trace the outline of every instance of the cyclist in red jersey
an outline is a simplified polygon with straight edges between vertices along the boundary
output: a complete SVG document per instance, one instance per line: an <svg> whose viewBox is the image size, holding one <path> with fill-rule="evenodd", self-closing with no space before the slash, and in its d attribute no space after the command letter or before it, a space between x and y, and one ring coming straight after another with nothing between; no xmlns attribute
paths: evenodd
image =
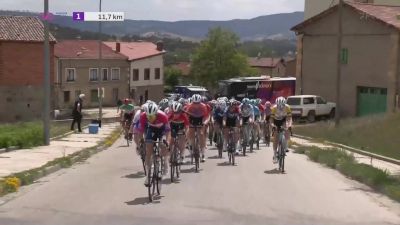
<svg viewBox="0 0 400 225"><path fill-rule="evenodd" d="M171 110L168 115L168 118L170 122L171 132L171 137L169 141L170 149L174 149L174 142L173 138L178 137L178 142L179 146L178 147L181 153L181 156L180 163L183 163L183 160L185 148L185 141L188 132L189 124L189 120L187 116L183 111L183 105L178 102L173 102L171 108ZM184 135L178 135L181 131Z"/></svg>
<svg viewBox="0 0 400 225"><path fill-rule="evenodd" d="M145 109L145 111L140 115L138 131L141 135L145 133L146 151L146 157L145 161L146 167L146 172L150 171L152 160L151 162L151 158L153 153L153 145L152 141L155 141L163 139L163 137L169 137L170 128L167 115L157 108L159 107L154 103L149 103ZM161 154L164 158L164 167L162 173L164 175L168 174L168 153L167 148L164 144L160 144ZM149 183L148 176L146 176L145 183L146 187Z"/></svg>
<svg viewBox="0 0 400 225"><path fill-rule="evenodd" d="M199 138L200 146L202 157L202 162L205 162L205 157L204 153L206 141L206 137L204 127L204 125L207 125L210 117L208 108L205 104L200 101L202 101L202 97L198 94L194 94L191 99L193 101L188 106L186 110L186 112L189 116L189 121L191 126L203 126L201 127L203 128L199 129ZM195 136L195 128L191 127L190 126L188 136L190 144L193 145Z"/></svg>

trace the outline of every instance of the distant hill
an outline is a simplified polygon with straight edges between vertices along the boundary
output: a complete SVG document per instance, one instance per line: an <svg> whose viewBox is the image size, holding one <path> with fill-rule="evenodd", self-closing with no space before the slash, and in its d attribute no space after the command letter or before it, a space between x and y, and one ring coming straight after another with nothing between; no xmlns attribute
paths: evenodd
<svg viewBox="0 0 400 225"><path fill-rule="evenodd" d="M103 32L107 34L116 36L133 35L137 35L146 37L153 36L164 38L180 38L184 40L198 41L204 38L210 28L218 26L232 30L244 41L249 40L254 41L266 39L290 39L294 38L294 33L290 31L291 27L303 21L304 16L304 12L296 12L292 13L287 13L262 16L251 19L238 19L226 21L183 21L171 22L143 20L126 20L122 22L103 22ZM81 22L73 21L71 17L55 15L52 23L62 26L87 31L97 32L98 28L98 22ZM22 15L37 16L38 13L14 11L0 11L0 15Z"/></svg>

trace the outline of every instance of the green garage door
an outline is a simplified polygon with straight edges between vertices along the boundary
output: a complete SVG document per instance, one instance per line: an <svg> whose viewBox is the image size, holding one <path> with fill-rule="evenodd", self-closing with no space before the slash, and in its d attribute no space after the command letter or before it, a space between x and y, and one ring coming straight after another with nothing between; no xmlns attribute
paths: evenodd
<svg viewBox="0 0 400 225"><path fill-rule="evenodd" d="M358 96L357 115L359 116L363 116L375 114L384 113L387 111L387 89L383 88L362 87L358 87Z"/></svg>

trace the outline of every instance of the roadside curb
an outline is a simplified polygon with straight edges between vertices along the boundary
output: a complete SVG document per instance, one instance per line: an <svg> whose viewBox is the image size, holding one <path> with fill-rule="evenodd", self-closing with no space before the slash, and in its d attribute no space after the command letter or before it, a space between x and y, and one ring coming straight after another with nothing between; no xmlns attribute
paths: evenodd
<svg viewBox="0 0 400 225"><path fill-rule="evenodd" d="M383 161L397 165L400 165L400 160L395 159L369 152L359 149L341 144L328 141L321 142L317 141L316 141L317 143L324 144L328 144L333 146L334 147L342 148L343 149L366 156ZM307 140L314 141L316 140L313 138L299 135L297 135L293 134L294 137Z"/></svg>

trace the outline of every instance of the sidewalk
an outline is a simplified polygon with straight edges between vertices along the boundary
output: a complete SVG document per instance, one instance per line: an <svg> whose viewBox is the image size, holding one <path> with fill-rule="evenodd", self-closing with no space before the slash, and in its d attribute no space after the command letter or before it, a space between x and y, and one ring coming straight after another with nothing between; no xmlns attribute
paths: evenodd
<svg viewBox="0 0 400 225"><path fill-rule="evenodd" d="M367 156L352 152L352 151L347 150L343 149L349 153L353 154L357 162L367 164L372 166L383 170L387 170L390 174L396 176L400 176L400 165L398 165L381 160ZM304 146L314 146L320 148L338 148L331 145L315 142L308 140L295 137L291 137L291 140L296 144Z"/></svg>
<svg viewBox="0 0 400 225"><path fill-rule="evenodd" d="M88 128L84 129L82 133L77 133L71 134L58 140L52 141L49 146L42 146L29 149L24 149L0 154L0 178L7 176L11 174L40 167L57 158L69 155L87 148L93 147L110 135L114 129L121 125L118 123L111 123L109 124L105 124L100 128L98 134L89 134Z"/></svg>

